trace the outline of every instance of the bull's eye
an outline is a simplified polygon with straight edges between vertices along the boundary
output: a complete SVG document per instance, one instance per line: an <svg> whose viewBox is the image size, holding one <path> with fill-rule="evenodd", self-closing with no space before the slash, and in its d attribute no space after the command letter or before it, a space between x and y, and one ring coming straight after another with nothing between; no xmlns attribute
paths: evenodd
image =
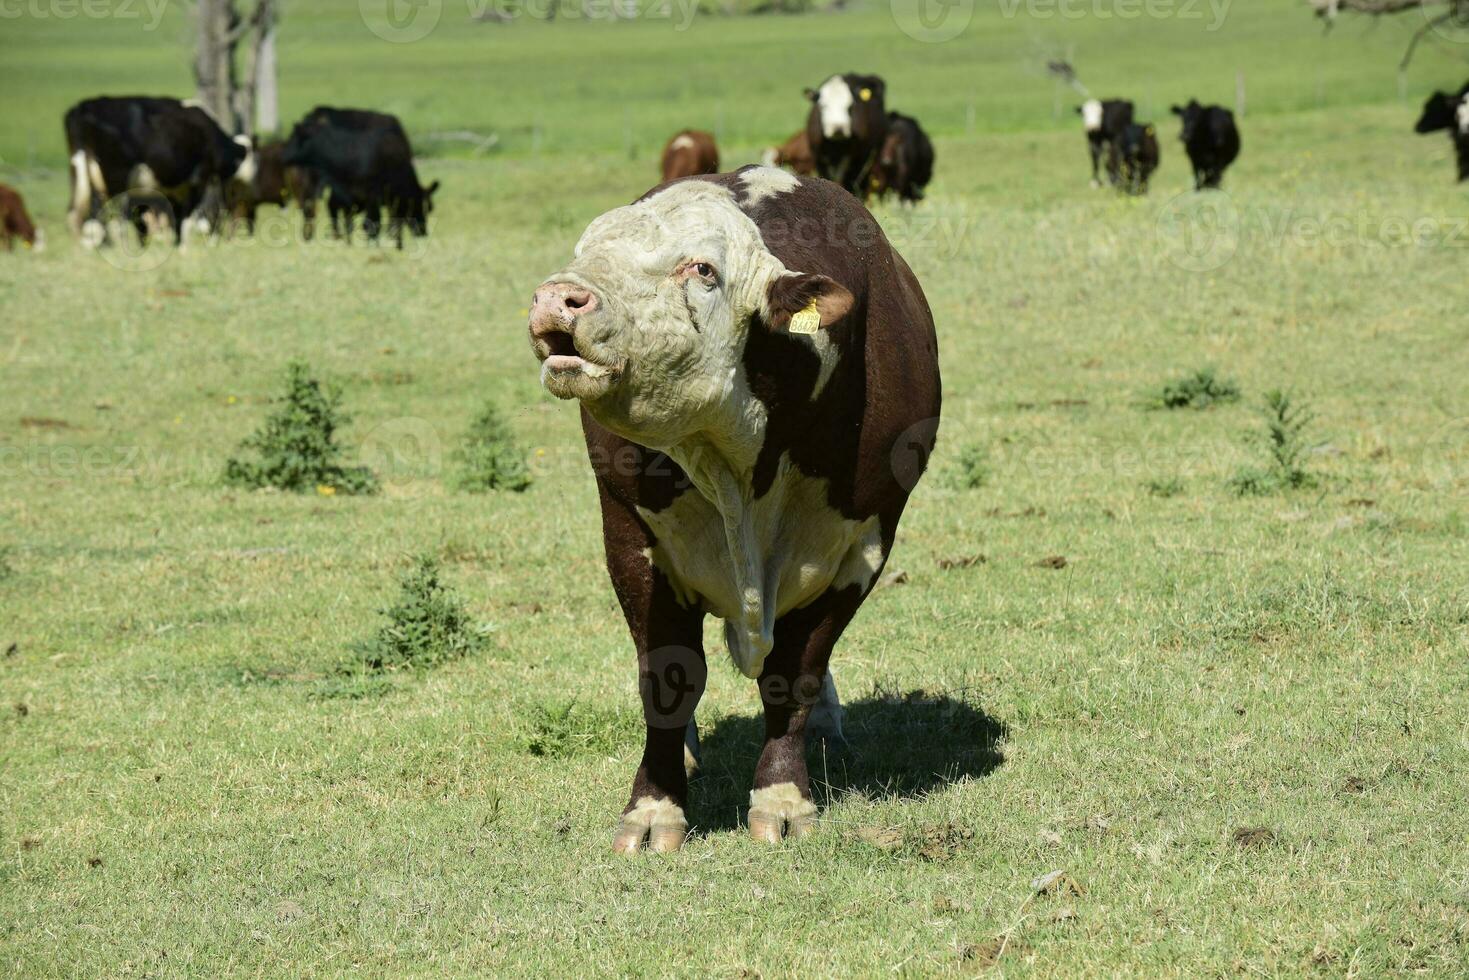
<svg viewBox="0 0 1469 980"><path fill-rule="evenodd" d="M696 274L702 278L709 280L713 280L715 276L715 270L710 264L702 262L694 264L693 269Z"/></svg>

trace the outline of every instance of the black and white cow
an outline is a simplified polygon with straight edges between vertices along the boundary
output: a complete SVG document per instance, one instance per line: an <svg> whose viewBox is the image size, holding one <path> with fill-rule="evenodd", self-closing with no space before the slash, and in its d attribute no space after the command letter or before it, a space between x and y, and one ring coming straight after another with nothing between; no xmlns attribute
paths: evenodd
<svg viewBox="0 0 1469 980"><path fill-rule="evenodd" d="M806 89L805 94L812 104L808 114L806 131L817 174L839 184L850 192L865 199L870 192L870 178L887 133L888 119L885 108L885 82L879 76L848 73L829 77L818 89Z"/></svg>
<svg viewBox="0 0 1469 980"><path fill-rule="evenodd" d="M72 194L67 223L85 244L98 245L106 239L103 208L109 199L125 194L127 216L145 240L151 228L146 215L161 202L165 203L179 243L191 226L207 231L217 227L225 182L253 180L254 157L247 137L230 137L200 105L164 97L102 97L82 101L66 112L64 119L72 179Z"/></svg>
<svg viewBox="0 0 1469 980"><path fill-rule="evenodd" d="M1132 123L1134 108L1132 101L1116 99L1101 100L1089 99L1076 109L1081 116L1088 143L1092 174L1091 184L1094 188L1102 186L1099 177L1099 164L1110 156L1113 145L1126 127ZM1109 180L1115 184L1118 177L1108 170Z"/></svg>
<svg viewBox="0 0 1469 980"><path fill-rule="evenodd" d="M1469 82L1454 94L1437 91L1429 97L1415 126L1415 132L1421 134L1443 130L1448 130L1455 149L1459 181L1469 180Z"/></svg>
<svg viewBox="0 0 1469 980"><path fill-rule="evenodd" d="M385 208L389 217L389 233L401 249L403 225L419 237L427 235L427 217L432 209L432 197L440 184L436 180L426 187L419 184L407 135L396 116L370 111L317 106L295 125L283 153L283 164L309 170L329 191L328 205L334 232L338 232L340 219L345 219L344 236L350 241L355 214L362 213L366 237L375 241L381 228L381 213Z"/></svg>
<svg viewBox="0 0 1469 980"><path fill-rule="evenodd" d="M888 114L888 132L873 170L872 189L880 197L885 197L889 191L896 192L900 200L913 204L923 199L925 188L932 178L935 155L932 143L915 118L894 111Z"/></svg>
<svg viewBox="0 0 1469 980"><path fill-rule="evenodd" d="M1112 141L1109 151L1107 170L1111 182L1121 190L1129 194L1140 195L1146 193L1151 175L1159 165L1160 152L1154 127L1147 123L1128 123Z"/></svg>
<svg viewBox="0 0 1469 980"><path fill-rule="evenodd" d="M1170 110L1181 119L1180 139L1184 144L1193 169L1196 190L1220 188L1224 171L1238 156L1241 146L1240 136L1232 111L1217 105L1204 106L1192 99L1184 106L1173 105Z"/></svg>
<svg viewBox="0 0 1469 980"><path fill-rule="evenodd" d="M670 182L594 220L576 245L572 260L535 290L528 327L544 385L556 397L579 400L586 444L599 489L607 566L636 649L646 733L646 746L613 842L617 851L677 850L685 838L688 785L685 753L707 672L702 640L704 616L719 616L734 665L757 685L764 711L764 739L750 797L749 832L766 842L809 832L815 816L805 759L807 724L833 726L841 714L827 664L834 645L877 580L890 551L900 516L932 449L941 406L934 321L918 281L862 204L834 184L763 166Z"/></svg>

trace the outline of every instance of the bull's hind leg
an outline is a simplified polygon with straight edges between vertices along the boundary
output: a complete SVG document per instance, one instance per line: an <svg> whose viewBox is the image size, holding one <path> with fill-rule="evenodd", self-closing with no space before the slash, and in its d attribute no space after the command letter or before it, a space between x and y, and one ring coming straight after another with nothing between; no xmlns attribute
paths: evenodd
<svg viewBox="0 0 1469 980"><path fill-rule="evenodd" d="M775 646L766 660L759 681L765 723L764 744L754 777L748 826L754 839L778 843L784 836L801 837L813 828L817 809L812 800L805 757L806 733L814 711L828 727L833 721L840 737L839 705L828 674L830 656L836 641L862 601L863 589L855 585L828 592L812 604L787 614L775 624Z"/></svg>

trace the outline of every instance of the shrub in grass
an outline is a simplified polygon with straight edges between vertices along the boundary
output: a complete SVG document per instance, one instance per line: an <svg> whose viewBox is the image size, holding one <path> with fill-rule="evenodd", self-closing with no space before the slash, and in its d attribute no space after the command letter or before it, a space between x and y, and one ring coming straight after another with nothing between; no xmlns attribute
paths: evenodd
<svg viewBox="0 0 1469 980"><path fill-rule="evenodd" d="M630 717L618 712L586 706L571 701L564 703L542 704L534 707L528 730L524 735L526 748L531 755L548 758L564 758L588 751L607 752L633 741L635 734Z"/></svg>
<svg viewBox="0 0 1469 980"><path fill-rule="evenodd" d="M381 611L385 621L371 639L355 644L356 667L375 672L427 668L468 655L482 645L484 633L471 622L460 598L441 578L437 560L430 556L421 556L401 579L399 595L394 603Z"/></svg>
<svg viewBox="0 0 1469 980"><path fill-rule="evenodd" d="M1316 477L1305 469L1305 459L1308 449L1306 431L1315 416L1308 406L1280 389L1266 392L1262 409L1263 431L1257 434L1256 440L1266 451L1268 462L1266 468L1250 468L1239 471L1228 483L1239 496L1260 496L1283 490L1308 488L1316 485Z"/></svg>
<svg viewBox="0 0 1469 980"><path fill-rule="evenodd" d="M974 444L964 445L960 450L949 481L958 489L967 490L980 488L987 483L991 475L988 453L981 447Z"/></svg>
<svg viewBox="0 0 1469 980"><path fill-rule="evenodd" d="M1148 480L1144 482L1144 488L1150 495L1165 499L1177 496L1184 491L1184 483L1179 477L1168 477Z"/></svg>
<svg viewBox="0 0 1469 980"><path fill-rule="evenodd" d="M266 420L264 425L241 444L242 456L228 459L225 474L227 484L255 489L269 487L296 492L318 490L325 493L368 494L378 491L378 480L367 467L347 467L341 460L341 448L335 444L335 432L350 419L340 408L341 394L339 387L317 381L306 363L294 360L288 365L286 392L277 409Z"/></svg>
<svg viewBox="0 0 1469 980"><path fill-rule="evenodd" d="M1154 409L1180 409L1184 408L1203 409L1216 404L1236 402L1240 397L1240 389L1237 383L1230 379L1220 378L1213 367L1205 367L1177 380L1166 383L1148 397L1147 404Z"/></svg>
<svg viewBox="0 0 1469 980"><path fill-rule="evenodd" d="M525 455L493 404L487 404L472 422L463 444L453 455L460 468L454 479L455 488L470 492L483 492L506 489L518 492L524 491L532 481L525 459Z"/></svg>

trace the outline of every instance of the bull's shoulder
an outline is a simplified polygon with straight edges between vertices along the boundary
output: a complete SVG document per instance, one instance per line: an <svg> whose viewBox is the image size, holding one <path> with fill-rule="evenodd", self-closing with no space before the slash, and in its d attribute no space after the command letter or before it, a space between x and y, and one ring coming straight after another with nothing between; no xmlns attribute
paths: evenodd
<svg viewBox="0 0 1469 980"><path fill-rule="evenodd" d="M654 512L665 510L682 494L692 491L693 484L683 469L665 453L633 442L611 431L600 424L583 408L580 414L589 462L602 492L628 507L635 507Z"/></svg>

